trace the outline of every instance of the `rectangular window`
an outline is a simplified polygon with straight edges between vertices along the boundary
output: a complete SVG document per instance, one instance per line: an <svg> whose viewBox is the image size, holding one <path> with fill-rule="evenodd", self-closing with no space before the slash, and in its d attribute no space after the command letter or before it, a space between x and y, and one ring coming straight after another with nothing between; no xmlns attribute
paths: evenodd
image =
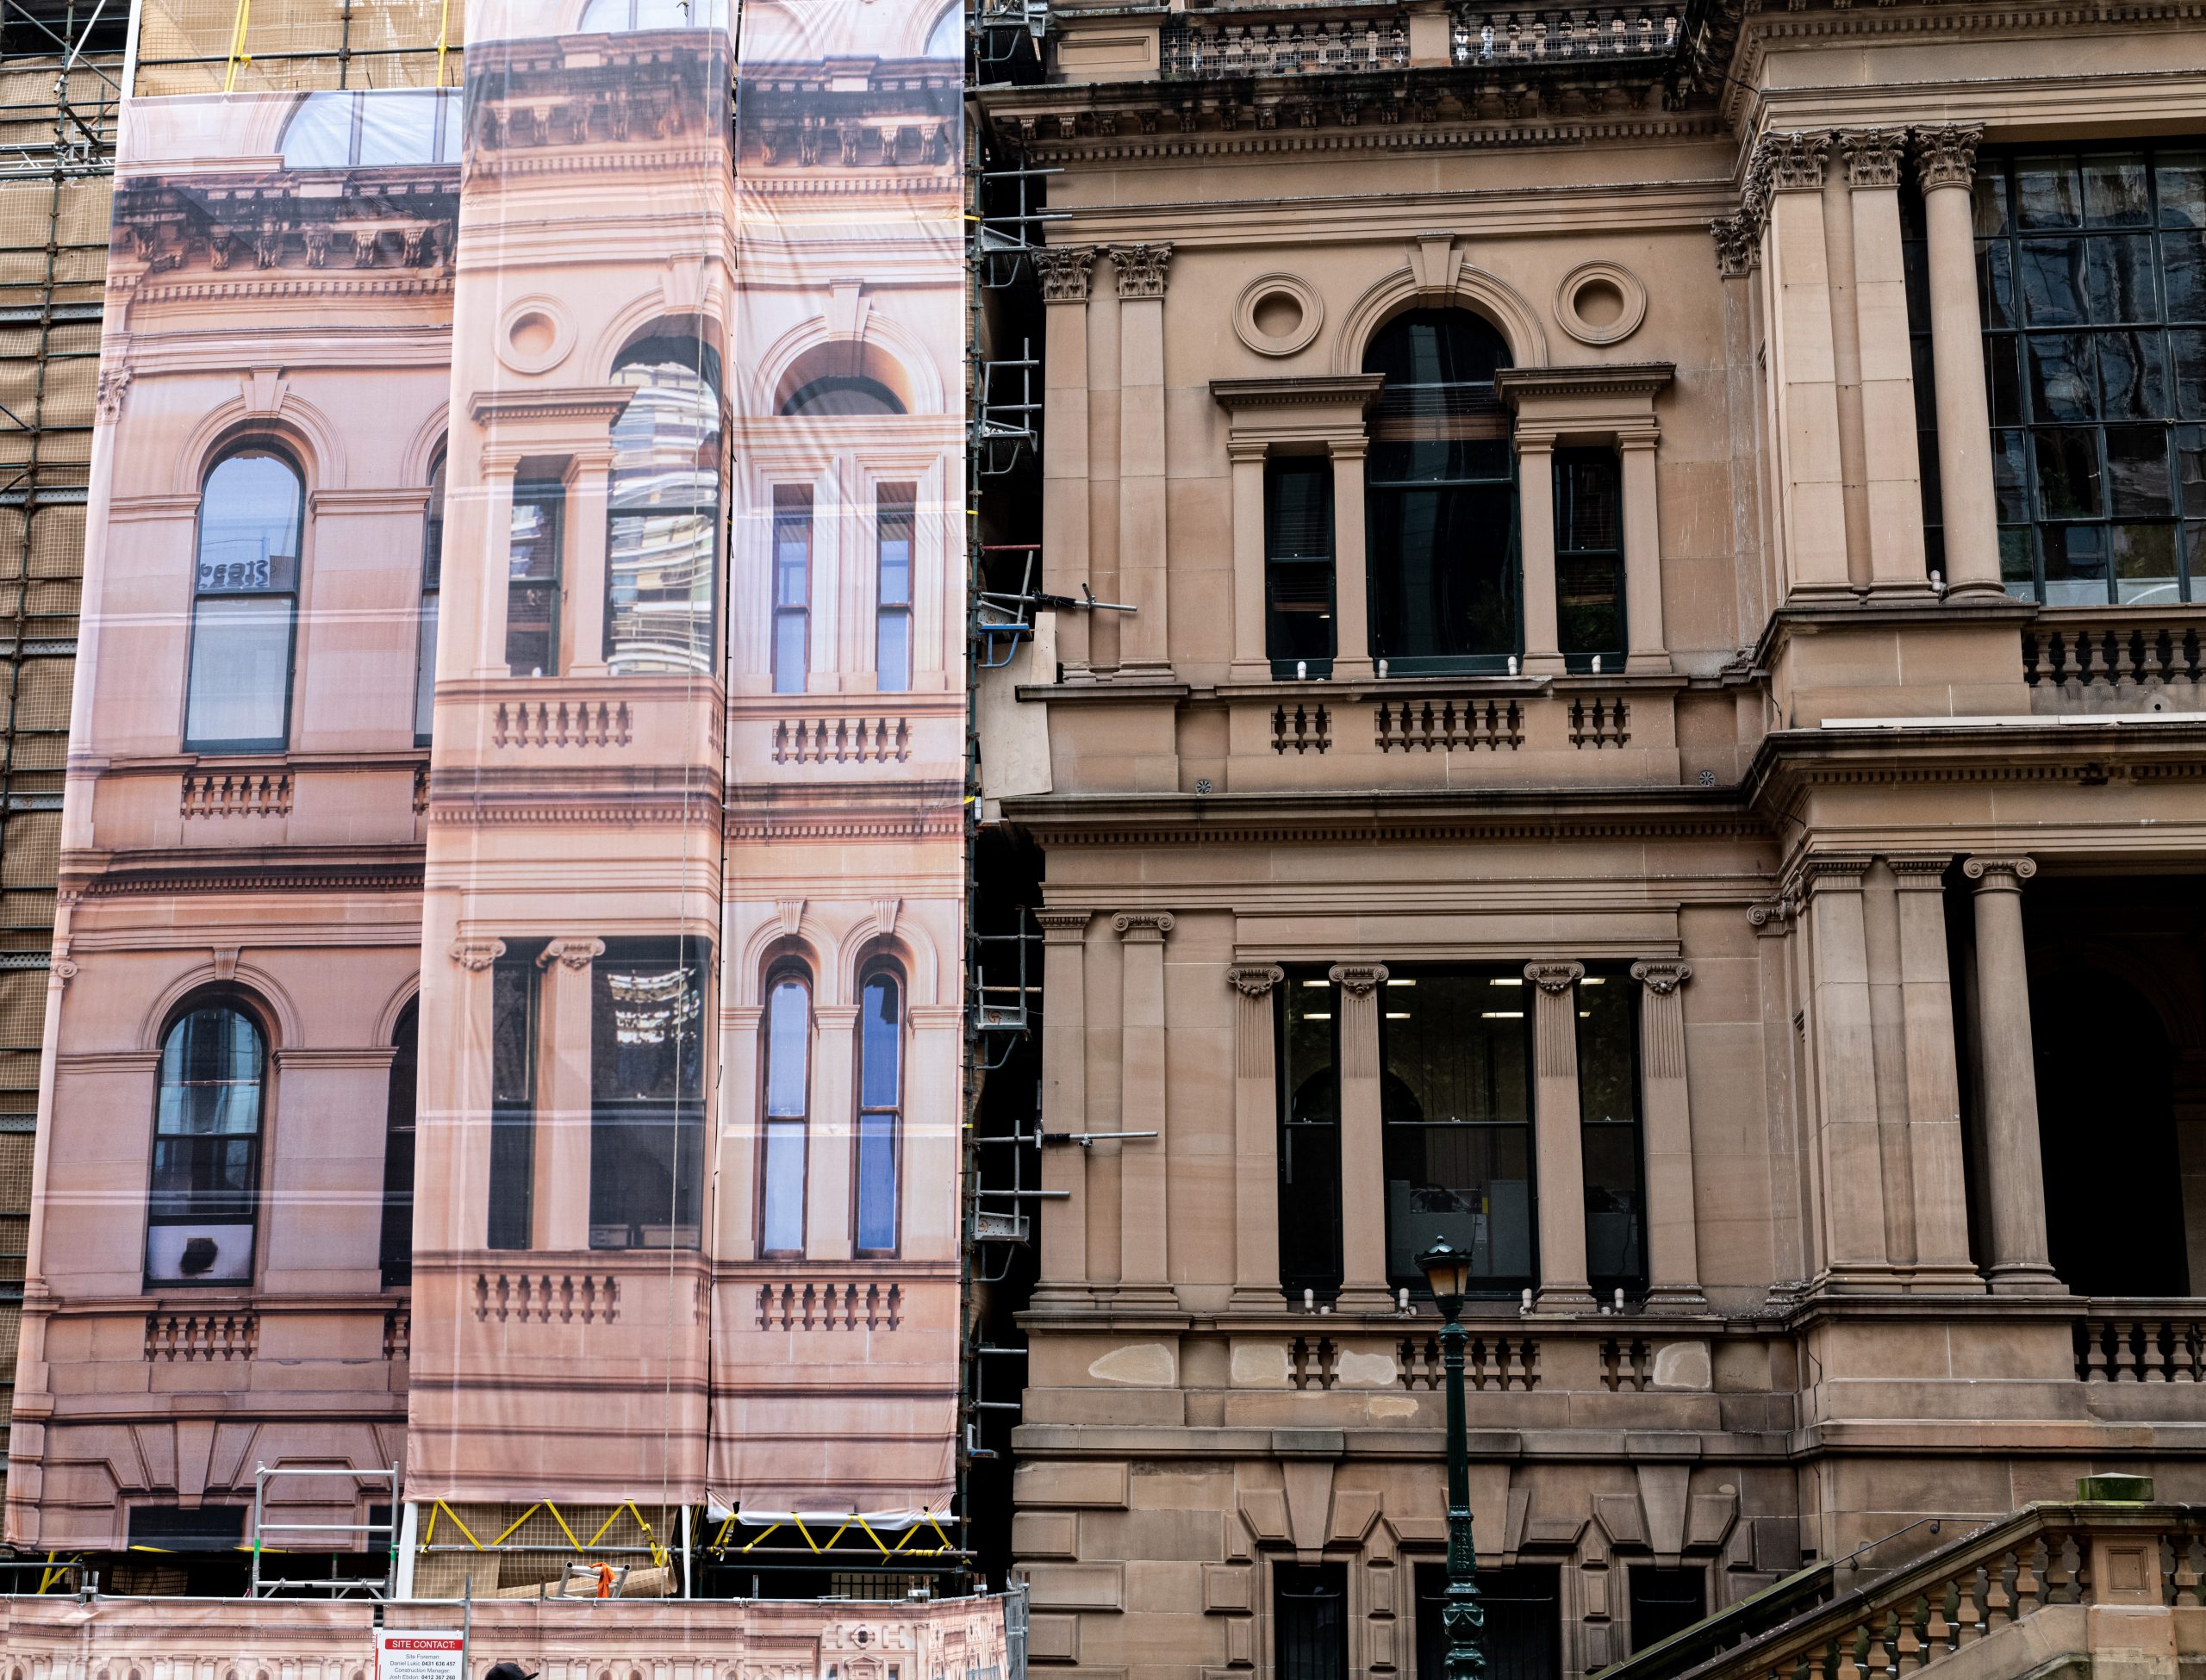
<svg viewBox="0 0 2206 1680"><path fill-rule="evenodd" d="M795 972L783 972L770 985L763 1028L764 1049L763 1152L761 1173L760 1252L768 1256L798 1256L803 1253L805 1228L806 1147L807 1129L811 1037L811 993L807 978Z"/></svg>
<svg viewBox="0 0 2206 1680"><path fill-rule="evenodd" d="M1633 1652L1642 1652L1704 1619L1706 1615L1706 1572L1704 1569L1690 1567L1672 1569L1634 1565L1628 1569Z"/></svg>
<svg viewBox="0 0 2206 1680"><path fill-rule="evenodd" d="M1299 663L1313 676L1329 675L1335 654L1335 564L1332 464L1329 456L1268 457L1264 465L1266 646L1274 677L1293 678Z"/></svg>
<svg viewBox="0 0 2206 1680"><path fill-rule="evenodd" d="M1522 1565L1505 1568L1480 1567L1476 1577L1486 1620L1484 1641L1487 1680L1561 1680L1558 1567ZM1444 1563L1421 1563L1415 1565L1416 1612L1416 1680L1445 1680L1446 1634L1442 1617L1448 1577Z"/></svg>
<svg viewBox="0 0 2206 1680"><path fill-rule="evenodd" d="M2206 150L2130 144L2077 150L2026 150L1984 154L1974 183L1974 215L2002 572L2009 593L2053 606L2172 602L2202 599L2197 574L2206 561ZM1927 346L1927 290L1910 287L1910 328ZM1924 426L1926 508L1930 506L1935 430Z"/></svg>
<svg viewBox="0 0 2206 1680"><path fill-rule="evenodd" d="M876 671L879 691L885 693L907 692L911 686L913 618L912 607L916 487L910 484L882 485L876 495L877 583Z"/></svg>
<svg viewBox="0 0 2206 1680"><path fill-rule="evenodd" d="M773 555L772 672L774 693L799 694L805 692L808 664L808 612L813 526L813 495L809 486L776 486L774 490Z"/></svg>
<svg viewBox="0 0 2206 1680"><path fill-rule="evenodd" d="M1337 1297L1343 1280L1337 989L1320 970L1291 970L1278 987L1280 1138L1279 1235L1281 1280L1288 1300L1298 1302L1306 1289L1320 1300Z"/></svg>
<svg viewBox="0 0 2206 1680"><path fill-rule="evenodd" d="M706 954L698 942L676 939L614 940L592 966L590 1245L594 1249L695 1248L700 1236L706 1090Z"/></svg>
<svg viewBox="0 0 2206 1680"><path fill-rule="evenodd" d="M234 1552L245 1540L248 1508L240 1504L203 1504L191 1510L168 1505L141 1505L130 1508L128 1517L128 1544L133 1548L143 1547L162 1552Z"/></svg>
<svg viewBox="0 0 2206 1680"><path fill-rule="evenodd" d="M564 490L558 483L521 483L515 487L510 532L506 657L512 676L557 675Z"/></svg>
<svg viewBox="0 0 2206 1680"><path fill-rule="evenodd" d="M1636 984L1621 974L1587 976L1575 988L1588 1280L1602 1297L1620 1287L1630 1295L1644 1291L1647 1272L1643 1180L1639 1107Z"/></svg>
<svg viewBox="0 0 2206 1680"><path fill-rule="evenodd" d="M538 1028L538 973L532 951L524 955L512 949L492 968L492 1122L487 1246L495 1249L527 1249L531 1246L533 1226L533 1145Z"/></svg>
<svg viewBox="0 0 2206 1680"><path fill-rule="evenodd" d="M294 599L290 594L212 595L203 592L196 602L192 632L185 737L186 748L260 746L280 748L286 738ZM293 575L289 561L282 563L286 579Z"/></svg>
<svg viewBox="0 0 2206 1680"><path fill-rule="evenodd" d="M1349 1674L1347 1644L1346 1566L1338 1563L1308 1565L1275 1563L1273 1567L1274 1671L1278 1680L1346 1680Z"/></svg>
<svg viewBox="0 0 2206 1680"><path fill-rule="evenodd" d="M1558 632L1567 669L1588 671L1597 656L1606 671L1622 671L1625 651L1624 583L1620 472L1617 453L1604 447L1555 450L1553 458Z"/></svg>
<svg viewBox="0 0 2206 1680"><path fill-rule="evenodd" d="M1421 1293L1427 1288L1415 1258L1441 1238L1471 1254L1474 1292L1510 1295L1536 1283L1530 1079L1530 1006L1522 974L1424 970L1394 974L1381 986L1382 1111L1390 1284Z"/></svg>
<svg viewBox="0 0 2206 1680"><path fill-rule="evenodd" d="M429 501L425 520L418 638L414 720L415 745L427 745L431 744L439 620L442 542L444 531L446 464L439 459L432 476Z"/></svg>

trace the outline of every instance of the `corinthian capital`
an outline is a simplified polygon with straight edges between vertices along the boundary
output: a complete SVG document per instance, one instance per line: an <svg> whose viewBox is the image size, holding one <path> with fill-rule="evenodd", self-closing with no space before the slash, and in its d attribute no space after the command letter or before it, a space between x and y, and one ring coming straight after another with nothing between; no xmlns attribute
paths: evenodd
<svg viewBox="0 0 2206 1680"><path fill-rule="evenodd" d="M1166 290L1167 271L1174 248L1168 241L1110 246L1118 296L1123 299L1163 298Z"/></svg>
<svg viewBox="0 0 2206 1680"><path fill-rule="evenodd" d="M1904 128L1874 128L1841 130L1837 134L1838 146L1846 160L1849 188L1898 187L1901 159L1906 137Z"/></svg>
<svg viewBox="0 0 2206 1680"><path fill-rule="evenodd" d="M1940 187L1972 185L1975 169L1975 152L1984 134L1981 124L1959 124L1914 130L1920 187L1926 191Z"/></svg>
<svg viewBox="0 0 2206 1680"><path fill-rule="evenodd" d="M1765 175L1771 190L1820 190L1823 185L1829 152L1829 135L1823 131L1782 131L1766 134L1760 140L1755 166L1749 173Z"/></svg>
<svg viewBox="0 0 2206 1680"><path fill-rule="evenodd" d="M1092 273L1098 250L1093 246L1050 246L1032 252L1044 302L1086 302L1089 296Z"/></svg>
<svg viewBox="0 0 2206 1680"><path fill-rule="evenodd" d="M1743 215L1716 220L1710 227L1715 242L1719 274L1725 278L1742 277L1757 265L1760 257L1760 227L1752 217Z"/></svg>

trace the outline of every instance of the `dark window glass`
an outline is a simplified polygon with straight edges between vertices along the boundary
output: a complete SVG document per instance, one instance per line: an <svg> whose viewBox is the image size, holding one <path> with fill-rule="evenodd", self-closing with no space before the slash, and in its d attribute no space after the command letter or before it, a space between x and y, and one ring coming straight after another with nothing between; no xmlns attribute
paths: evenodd
<svg viewBox="0 0 2206 1680"><path fill-rule="evenodd" d="M792 394L783 403L781 412L784 416L808 416L837 418L901 415L906 410L888 386L863 375L834 375L814 379Z"/></svg>
<svg viewBox="0 0 2206 1680"><path fill-rule="evenodd" d="M1575 987L1588 1280L1603 1295L1619 1287L1634 1294L1644 1289L1647 1273L1635 985L1622 974L1588 975Z"/></svg>
<svg viewBox="0 0 2206 1680"><path fill-rule="evenodd" d="M2055 606L2193 600L2192 533L2179 523L2180 420L2206 412L2206 337L2190 325L2206 318L2206 261L2199 214L2206 159L2196 146L2147 149L2132 145L2069 151L1983 154L1974 194L2003 577L2011 593ZM1935 416L1923 423L1926 513L1939 517L1927 471L1935 449ZM1927 344L1928 316L1910 290L1910 331Z"/></svg>
<svg viewBox="0 0 2206 1680"><path fill-rule="evenodd" d="M1484 1650L1488 1680L1561 1680L1559 1615L1559 1569L1552 1566L1522 1565L1506 1568L1480 1568L1476 1578L1485 1619ZM1416 1680L1445 1680L1446 1636L1441 1614L1448 1580L1444 1564L1422 1562L1415 1566L1416 1611Z"/></svg>
<svg viewBox="0 0 2206 1680"><path fill-rule="evenodd" d="M1670 1569L1634 1565L1628 1571L1631 1621L1630 1631L1634 1652L1645 1651L1659 1641L1703 1620L1706 1615L1706 1572L1698 1568Z"/></svg>
<svg viewBox="0 0 2206 1680"><path fill-rule="evenodd" d="M214 751L281 749L287 743L290 679L304 503L302 480L290 460L270 449L250 445L227 455L208 473L202 495L195 569L195 599L183 744L187 750Z"/></svg>
<svg viewBox="0 0 2206 1680"><path fill-rule="evenodd" d="M1530 1005L1524 978L1486 972L1423 971L1391 976L1381 989L1382 1107L1389 1278L1394 1288L1426 1289L1415 1257L1442 1238L1472 1255L1473 1291L1505 1295L1535 1284L1532 1135L1529 1076Z"/></svg>
<svg viewBox="0 0 2206 1680"><path fill-rule="evenodd" d="M382 1281L386 1288L410 1284L414 1218L418 1061L418 1008L410 1003L402 1015L394 1036L395 1048L387 1095L384 1178L379 1251Z"/></svg>
<svg viewBox="0 0 2206 1680"><path fill-rule="evenodd" d="M1414 310L1394 320L1375 337L1364 358L1363 371L1386 376L1371 413L1367 486L1372 653L1396 672L1499 670L1519 649L1516 490L1508 414L1497 395L1493 374L1508 361L1506 346L1492 327L1465 310Z"/></svg>
<svg viewBox="0 0 2206 1680"><path fill-rule="evenodd" d="M880 692L900 693L910 690L913 647L913 581L916 487L910 484L882 485L876 495L877 579L876 671Z"/></svg>
<svg viewBox="0 0 2206 1680"><path fill-rule="evenodd" d="M1899 194L1904 278L1914 383L1922 513L1924 528L1927 572L1946 572L1937 446L1935 370L1929 330L1930 314L1925 210L1920 193L1910 182L1904 184ZM1986 322L2005 316L2011 294L2009 272L1988 267L1980 253L1978 275L1980 308ZM1980 249L2005 253L2008 248L2003 244Z"/></svg>
<svg viewBox="0 0 2206 1680"><path fill-rule="evenodd" d="M231 1552L244 1543L247 1508L240 1505L203 1504L190 1510L173 1506L134 1506L128 1512L128 1545L165 1552Z"/></svg>
<svg viewBox="0 0 2206 1680"><path fill-rule="evenodd" d="M772 675L774 693L804 693L808 667L808 613L813 499L809 486L776 486L774 491L773 549Z"/></svg>
<svg viewBox="0 0 2206 1680"><path fill-rule="evenodd" d="M811 992L806 976L787 969L772 979L762 1030L763 1041L763 1146L760 1179L760 1251L766 1255L801 1255L804 1247L811 1028Z"/></svg>
<svg viewBox="0 0 2206 1680"><path fill-rule="evenodd" d="M511 951L491 969L492 1131L489 1192L488 1247L500 1249L527 1249L532 1242L536 1067L538 975L533 956Z"/></svg>
<svg viewBox="0 0 2206 1680"><path fill-rule="evenodd" d="M1605 656L1605 669L1621 671L1625 650L1623 557L1619 461L1615 451L1606 449L1563 449L1554 452L1555 566L1560 646L1570 670L1587 670L1595 658Z"/></svg>
<svg viewBox="0 0 2206 1680"><path fill-rule="evenodd" d="M1298 663L1306 663L1311 676L1328 675L1335 650L1334 520L1331 462L1328 457L1273 457L1265 462L1266 612L1267 650L1275 677L1293 677Z"/></svg>
<svg viewBox="0 0 2206 1680"><path fill-rule="evenodd" d="M1307 1565L1275 1563L1273 1566L1274 1671L1278 1680L1348 1680L1347 1647L1346 1569L1341 1563Z"/></svg>
<svg viewBox="0 0 2206 1680"><path fill-rule="evenodd" d="M439 608L441 554L446 509L446 462L440 455L432 473L428 507L425 520L417 652L417 672L414 709L415 744L429 745L432 731Z"/></svg>
<svg viewBox="0 0 2206 1680"><path fill-rule="evenodd" d="M900 991L896 974L884 970L870 975L863 986L859 1024L859 1102L857 1172L856 1248L862 1254L893 1254L898 1241L898 1151L902 1089Z"/></svg>
<svg viewBox="0 0 2206 1680"><path fill-rule="evenodd" d="M146 1274L149 1283L248 1283L252 1274L266 1055L264 1038L255 1021L235 1005L214 1001L191 1009L169 1027L161 1054L149 1209Z"/></svg>
<svg viewBox="0 0 2206 1680"><path fill-rule="evenodd" d="M517 483L510 524L506 657L511 675L522 677L555 675L558 669L558 632L564 490L558 483Z"/></svg>
<svg viewBox="0 0 2206 1680"><path fill-rule="evenodd" d="M675 940L614 941L592 966L590 1246L594 1248L695 1248L699 1242L706 1085L704 953L695 943Z"/></svg>
<svg viewBox="0 0 2206 1680"><path fill-rule="evenodd" d="M1281 1033L1279 1086L1281 1111L1279 1237L1281 1285L1290 1300L1299 1300L1306 1289L1324 1300L1337 1296L1342 1279L1337 990L1321 971L1290 970L1279 988Z"/></svg>
<svg viewBox="0 0 2206 1680"><path fill-rule="evenodd" d="M718 353L694 336L676 334L647 338L624 352L614 372L614 383L635 386L636 393L612 429L613 458L609 484L605 656L614 675L656 673L707 674L712 663L721 472L720 371Z"/></svg>

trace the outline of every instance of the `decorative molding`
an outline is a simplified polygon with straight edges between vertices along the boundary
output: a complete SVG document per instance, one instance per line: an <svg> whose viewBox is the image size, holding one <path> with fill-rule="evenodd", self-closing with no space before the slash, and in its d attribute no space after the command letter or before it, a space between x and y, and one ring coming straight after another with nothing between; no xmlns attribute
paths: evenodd
<svg viewBox="0 0 2206 1680"><path fill-rule="evenodd" d="M1763 935L1781 935L1788 931L1790 924L1798 912L1798 899L1789 897L1779 897L1749 904L1746 912L1749 925Z"/></svg>
<svg viewBox="0 0 2206 1680"><path fill-rule="evenodd" d="M1559 997L1567 992L1585 974L1584 964L1573 961L1562 962L1540 961L1528 963L1523 971L1524 979L1549 996Z"/></svg>
<svg viewBox="0 0 2206 1680"><path fill-rule="evenodd" d="M1836 136L1837 145L1847 164L1848 188L1897 188L1899 184L1901 161L1907 138L1906 131L1897 127L1838 130Z"/></svg>
<svg viewBox="0 0 2206 1680"><path fill-rule="evenodd" d="M1118 912L1112 916L1112 928L1121 937L1135 943L1160 943L1176 926L1176 917L1168 911L1130 911Z"/></svg>
<svg viewBox="0 0 2206 1680"><path fill-rule="evenodd" d="M1985 133L1982 125L1971 123L1915 129L1914 134L1919 184L1924 192L1941 187L1971 187L1974 179L1976 152Z"/></svg>
<svg viewBox="0 0 2206 1680"><path fill-rule="evenodd" d="M507 947L503 939L489 938L485 939L464 939L454 942L449 949L450 958L470 973L484 972L506 954Z"/></svg>
<svg viewBox="0 0 2206 1680"><path fill-rule="evenodd" d="M1261 355L1286 358L1299 352L1313 341L1323 324L1324 314L1323 297L1315 287L1299 276L1275 271L1258 277L1245 286L1234 304L1232 318L1235 333L1243 344ZM1258 309L1267 301L1281 296L1292 302L1300 311L1296 325L1284 333L1274 335L1265 332L1256 319Z"/></svg>
<svg viewBox="0 0 2206 1680"><path fill-rule="evenodd" d="M1274 986L1284 981L1284 970L1276 965L1236 965L1227 968L1226 975L1229 981L1243 997L1252 999L1266 998Z"/></svg>
<svg viewBox="0 0 2206 1680"><path fill-rule="evenodd" d="M100 372L96 400L96 424L114 425L118 421L134 373L128 366L109 366Z"/></svg>
<svg viewBox="0 0 2206 1680"><path fill-rule="evenodd" d="M1094 912L1086 909L1046 908L1030 912L1044 931L1045 943L1077 944L1084 943L1087 929L1094 918Z"/></svg>
<svg viewBox="0 0 2206 1680"><path fill-rule="evenodd" d="M1209 385L1213 401L1236 414L1244 410L1341 405L1352 405L1359 414L1365 410L1384 384L1384 375L1358 373L1342 375L1306 375L1253 378L1212 380Z"/></svg>
<svg viewBox="0 0 2206 1680"><path fill-rule="evenodd" d="M1087 302L1090 297L1093 270L1099 247L1062 246L1044 247L1031 253L1041 286L1044 302Z"/></svg>
<svg viewBox="0 0 2206 1680"><path fill-rule="evenodd" d="M1337 964L1328 969L1328 979L1353 997L1363 997L1385 982L1389 976L1389 969L1383 964Z"/></svg>
<svg viewBox="0 0 2206 1680"><path fill-rule="evenodd" d="M1672 384L1676 371L1673 363L1650 363L1501 369L1493 376L1498 394L1515 409L1527 398L1563 398L1592 396L1642 396L1650 399Z"/></svg>
<svg viewBox="0 0 2206 1680"><path fill-rule="evenodd" d="M1760 265L1760 227L1757 220L1744 214L1718 219L1709 225L1715 243L1719 276L1724 278L1742 278Z"/></svg>
<svg viewBox="0 0 2206 1680"><path fill-rule="evenodd" d="M1112 245L1107 248L1112 261L1116 294L1122 299L1162 299L1166 294L1168 265L1175 248L1170 242L1144 242L1128 245Z"/></svg>
<svg viewBox="0 0 2206 1680"><path fill-rule="evenodd" d="M468 401L469 414L477 423L486 426L527 420L596 422L609 431L636 394L636 386L610 386L477 391Z"/></svg>
<svg viewBox="0 0 2206 1680"><path fill-rule="evenodd" d="M1554 315L1564 333L1580 342L1597 346L1617 343L1630 336L1644 320L1648 300L1647 287L1636 275L1619 263L1596 258L1574 266L1559 283L1554 299ZM1592 322L1579 313L1578 300L1588 286L1605 283L1616 290L1623 304L1617 320L1605 323Z"/></svg>
<svg viewBox="0 0 2206 1680"><path fill-rule="evenodd" d="M2018 890L2021 883L2033 878L2039 869L2034 859L2020 855L2001 856L1972 856L1962 863L1963 874L1969 879L1980 883L1980 890Z"/></svg>
<svg viewBox="0 0 2206 1680"><path fill-rule="evenodd" d="M537 968L547 970L554 961L576 973L586 970L596 958L603 955L607 948L603 940L591 936L555 939L548 943L545 949L537 958Z"/></svg>
<svg viewBox="0 0 2206 1680"><path fill-rule="evenodd" d="M1692 977L1693 970L1689 963L1680 960L1643 961L1634 962L1629 973L1632 979L1642 983L1649 993L1667 998Z"/></svg>

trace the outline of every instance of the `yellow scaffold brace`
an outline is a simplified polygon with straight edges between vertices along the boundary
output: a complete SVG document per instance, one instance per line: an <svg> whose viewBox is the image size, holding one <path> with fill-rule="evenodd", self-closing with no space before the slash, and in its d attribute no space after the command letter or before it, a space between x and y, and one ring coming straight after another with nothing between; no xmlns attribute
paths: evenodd
<svg viewBox="0 0 2206 1680"><path fill-rule="evenodd" d="M56 1584L66 1578L71 1567L82 1563L82 1553L65 1560L59 1560L55 1552L50 1550L44 1562L47 1566L41 1570L40 1584L37 1590L38 1594L44 1595Z"/></svg>
<svg viewBox="0 0 2206 1680"><path fill-rule="evenodd" d="M245 49L249 21L251 0L239 0L222 90L227 94L234 90L236 74L241 65L252 62Z"/></svg>
<svg viewBox="0 0 2206 1680"><path fill-rule="evenodd" d="M823 1544L811 1533L801 1517L791 1515L788 1525L795 1528L812 1552L823 1555L830 1552L854 1524L874 1545L879 1555L884 1559L900 1555L912 1558L936 1557L956 1549L940 1524L938 1512L925 1511L921 1521L909 1527L893 1547L859 1513L852 1513ZM738 1517L731 1512L708 1549L724 1554ZM762 1545L784 1525L776 1521L738 1550L746 1555ZM912 1548L912 1541L930 1527L943 1544L938 1547Z"/></svg>
<svg viewBox="0 0 2206 1680"><path fill-rule="evenodd" d="M438 87L445 86L445 66L449 41L449 28L451 0L442 0L437 50L436 72Z"/></svg>
<svg viewBox="0 0 2206 1680"><path fill-rule="evenodd" d="M433 1541L439 1516L448 1518L476 1551L489 1551L502 1545L540 1510L548 1512L568 1542L579 1553L595 1549L624 1510L634 1516L644 1535L655 1566L666 1567L671 1554L658 1540L650 1525L632 1500L616 1506L587 1543L579 1540L554 1502L540 1501L533 1503L489 1543L479 1540L444 1501L432 1501L428 1526L420 1543L425 1551Z"/></svg>

